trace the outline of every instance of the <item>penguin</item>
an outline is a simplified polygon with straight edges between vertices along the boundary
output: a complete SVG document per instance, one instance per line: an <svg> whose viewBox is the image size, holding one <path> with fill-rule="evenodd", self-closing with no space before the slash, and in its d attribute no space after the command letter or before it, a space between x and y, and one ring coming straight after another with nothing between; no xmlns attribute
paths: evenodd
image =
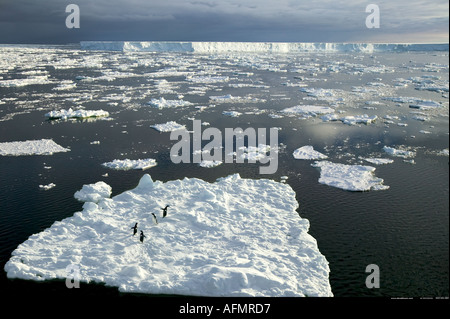
<svg viewBox="0 0 450 319"><path fill-rule="evenodd" d="M166 207L161 209L163 210L163 218L167 216L167 208L171 206L170 205L166 205Z"/></svg>
<svg viewBox="0 0 450 319"><path fill-rule="evenodd" d="M146 237L141 229L140 236L140 242L143 243L145 237Z"/></svg>
<svg viewBox="0 0 450 319"><path fill-rule="evenodd" d="M153 222L156 224L158 224L158 222L155 214L153 213L151 213L152 215Z"/></svg>
<svg viewBox="0 0 450 319"><path fill-rule="evenodd" d="M130 228L134 230L133 233L133 237L137 232L137 227L138 223L136 223L134 227L132 227Z"/></svg>

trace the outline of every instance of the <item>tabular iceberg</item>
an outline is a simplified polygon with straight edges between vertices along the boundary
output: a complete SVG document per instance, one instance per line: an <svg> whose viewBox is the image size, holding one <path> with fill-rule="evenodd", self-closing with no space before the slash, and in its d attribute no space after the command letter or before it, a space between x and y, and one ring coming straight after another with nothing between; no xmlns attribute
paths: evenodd
<svg viewBox="0 0 450 319"><path fill-rule="evenodd" d="M421 51L448 51L449 47L448 43L439 44L403 44L347 43L287 43L275 42L271 43L259 42L156 42L148 41L144 42L134 41L82 41L80 45L83 50L129 51L164 52L185 52L208 53L244 52L267 53L284 53L307 52L362 52L367 53L391 51L396 52Z"/></svg>
<svg viewBox="0 0 450 319"><path fill-rule="evenodd" d="M30 237L15 250L5 267L8 277L32 280L63 279L67 277L66 267L73 265L79 267L81 282L101 282L125 292L206 296L332 296L329 280L329 269L328 262L318 249L316 240L308 233L310 223L298 215L295 193L289 185L265 179L243 179L237 174L210 183L197 179L185 179L166 182L155 181L146 173L136 188L111 198L109 186L102 182L90 185L85 185L77 198L86 201L81 212L76 212L74 216L54 223L51 227ZM130 228L136 223L145 234L146 238L142 244ZM166 218L161 218L161 208L169 203L170 207ZM154 224L152 213L158 217L158 224Z"/></svg>

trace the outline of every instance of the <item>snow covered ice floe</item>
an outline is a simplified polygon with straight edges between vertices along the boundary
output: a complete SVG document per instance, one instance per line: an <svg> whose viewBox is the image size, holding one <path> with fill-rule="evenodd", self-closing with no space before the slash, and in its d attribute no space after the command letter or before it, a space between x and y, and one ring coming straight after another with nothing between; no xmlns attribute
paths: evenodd
<svg viewBox="0 0 450 319"><path fill-rule="evenodd" d="M64 109L60 110L55 110L45 114L45 118L46 117L50 119L62 119L64 120L70 118L79 118L104 117L108 117L109 115L110 114L106 111L102 110L82 110L84 109L74 110L70 108L67 110Z"/></svg>
<svg viewBox="0 0 450 319"><path fill-rule="evenodd" d="M0 155L24 156L25 155L52 155L59 152L67 152L71 150L63 147L56 143L51 139L42 139L40 140L32 140L22 141L6 142L0 143Z"/></svg>
<svg viewBox="0 0 450 319"><path fill-rule="evenodd" d="M151 125L151 127L161 132L169 132L177 130L186 129L185 125L178 124L178 123L174 121L170 121L165 123L159 124Z"/></svg>
<svg viewBox="0 0 450 319"><path fill-rule="evenodd" d="M8 278L19 278L38 281L58 278L64 280L67 275L66 266L77 265L81 282L101 282L125 292L203 296L333 296L329 280L329 266L327 260L319 251L316 240L308 233L310 223L297 214L298 203L295 198L295 193L289 185L265 179L242 179L238 174L219 179L212 184L196 178L164 182L155 181L146 173L137 187L112 198L108 198L109 189L103 184L99 185L99 197L85 203L82 211L55 223L43 232L33 235L15 249L5 267ZM136 222L147 237L142 244L130 229ZM161 218L161 208L169 203L170 207L166 218ZM158 217L158 225L153 223L152 212ZM83 193L95 194L94 188Z"/></svg>
<svg viewBox="0 0 450 319"><path fill-rule="evenodd" d="M154 98L146 104L156 107L160 109L164 108L168 108L181 107L194 105L191 102L182 100L181 99L177 100L166 100L166 99L162 97L158 99Z"/></svg>
<svg viewBox="0 0 450 319"><path fill-rule="evenodd" d="M395 161L391 159L379 158L364 158L364 160L373 164L378 165L390 164L394 162Z"/></svg>
<svg viewBox="0 0 450 319"><path fill-rule="evenodd" d="M383 149L385 152L393 156L405 158L410 158L415 156L416 154L415 152L406 150L398 149L392 147L384 146Z"/></svg>
<svg viewBox="0 0 450 319"><path fill-rule="evenodd" d="M293 152L293 155L295 159L314 160L324 159L328 158L328 156L319 152L315 150L314 150L313 146L307 145L308 146L304 146L297 149Z"/></svg>
<svg viewBox="0 0 450 319"><path fill-rule="evenodd" d="M118 170L129 170L133 169L138 170L145 170L152 167L156 166L157 164L156 160L151 158L147 158L149 159L140 159L134 160L126 159L122 160L116 159L111 162L108 162L102 163L102 166L113 169Z"/></svg>
<svg viewBox="0 0 450 319"><path fill-rule="evenodd" d="M371 166L355 165L350 165L337 163L333 163L328 161L317 161L310 165L314 167L320 168L320 174L319 183L339 188L350 191L360 191L381 190L385 190L389 188L389 186L383 185L384 180L375 176L374 174L375 168Z"/></svg>
<svg viewBox="0 0 450 319"><path fill-rule="evenodd" d="M290 115L299 115L316 116L324 114L333 113L335 112L335 109L328 107L324 106L308 105L300 105L296 106L283 109L281 112Z"/></svg>

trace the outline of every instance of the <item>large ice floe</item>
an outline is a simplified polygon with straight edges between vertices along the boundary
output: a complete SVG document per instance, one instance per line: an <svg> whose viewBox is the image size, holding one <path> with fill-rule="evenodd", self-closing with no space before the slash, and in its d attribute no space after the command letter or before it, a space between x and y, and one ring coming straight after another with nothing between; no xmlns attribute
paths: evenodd
<svg viewBox="0 0 450 319"><path fill-rule="evenodd" d="M0 155L22 156L27 155L52 155L59 152L67 152L71 150L61 146L56 143L51 139L42 139L40 140L32 140L22 141L6 142L0 143Z"/></svg>
<svg viewBox="0 0 450 319"><path fill-rule="evenodd" d="M375 176L374 174L375 168L371 166L342 164L338 163L333 163L329 161L317 161L310 165L320 169L320 174L319 183L339 188L350 191L359 191L382 190L390 189L388 188L390 187L383 184L384 180Z"/></svg>
<svg viewBox="0 0 450 319"><path fill-rule="evenodd" d="M69 275L67 270L74 266L78 267L81 282L101 282L125 292L206 296L333 296L329 281L329 268L327 260L319 251L316 240L308 233L309 222L298 215L295 193L289 185L265 179L243 179L237 174L222 178L213 183L188 178L165 182L155 181L146 173L135 188L109 199L111 188L103 182L84 186L75 196L84 202L83 210L68 218L55 222L50 228L31 236L14 250L10 259L4 267L8 277L40 281L50 279L64 279ZM139 233L141 229L146 237L142 243L132 229L136 222ZM166 218L162 218L162 207L169 206Z"/></svg>

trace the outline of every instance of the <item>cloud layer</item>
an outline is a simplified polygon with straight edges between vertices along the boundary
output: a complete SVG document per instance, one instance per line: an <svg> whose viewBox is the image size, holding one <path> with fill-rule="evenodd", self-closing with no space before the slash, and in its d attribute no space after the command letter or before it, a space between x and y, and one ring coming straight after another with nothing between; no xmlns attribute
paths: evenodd
<svg viewBox="0 0 450 319"><path fill-rule="evenodd" d="M303 0L162 0L74 0L70 1L52 0L1 0L0 5L0 43L65 43L83 40L162 40L211 41L268 41L325 42L448 42L449 4L447 0L425 1L421 0L377 1L354 0L350 1L334 0L307 1ZM65 25L66 7L70 2L80 6L81 29L67 29ZM365 7L372 2L380 7L381 28L377 29L367 29L364 23L368 14Z"/></svg>

